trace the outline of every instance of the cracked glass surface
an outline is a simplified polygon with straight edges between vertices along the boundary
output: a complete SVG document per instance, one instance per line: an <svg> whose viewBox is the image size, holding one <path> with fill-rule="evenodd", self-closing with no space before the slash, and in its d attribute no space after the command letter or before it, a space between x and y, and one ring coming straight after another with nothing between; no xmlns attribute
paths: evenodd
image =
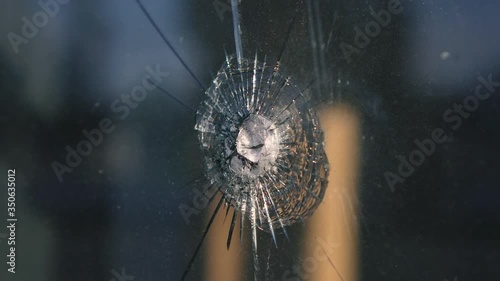
<svg viewBox="0 0 500 281"><path fill-rule="evenodd" d="M179 280L195 252L218 202L222 202L218 213L224 222L215 220L185 280L205 280L210 263L226 252L226 242L233 233L231 247L242 260L239 267L222 269L238 271L241 280L255 280L254 262L259 268L257 280L306 280L315 272L297 273L296 268L304 268L304 250L322 239L333 252L341 251L346 245L323 235L312 239L308 230L310 214L322 210L320 200L327 171L321 144L321 112L337 105L349 105L359 118L359 172L354 177L358 191L358 210L337 220L346 228L357 230L358 280L499 280L494 263L499 260L498 193L498 95L493 92L499 80L498 1L400 1L401 9L391 1L346 0L304 1L239 1L242 67L237 65L231 1L142 0L144 6L172 46L168 46L134 0L68 1L42 25L38 1L7 0L1 10L0 77L2 88L2 137L1 170L18 169L17 203L20 217L17 280L111 280L126 276L135 280ZM436 145L422 164L406 170L400 168L424 143L428 153L434 130L442 128L447 140ZM238 243L241 214L252 217L251 208L240 208L237 216L217 197L207 203L218 187L233 206L259 206L253 230L249 221L244 222L243 243ZM137 99L131 98L133 89L148 84L153 79L159 85ZM351 159L336 161L328 158L328 175L336 175ZM93 145L89 156L68 157L85 140ZM471 107L476 89L483 95L492 94L474 110L463 114L459 112ZM101 121L112 120L115 129L97 142ZM254 84L284 90L275 100L268 92L254 91ZM245 89L261 93L240 101L230 95ZM330 218L351 208L346 199L335 206ZM56 161L69 167L60 180L52 167ZM246 198L255 183L263 187L254 199ZM223 246L212 249L215 234L223 237ZM39 26L22 28L36 13ZM0 249L6 249L6 231L0 231ZM26 38L12 44L10 32ZM386 173L401 177L388 184ZM240 78L232 83L222 71ZM11 277L2 267L0 281ZM253 258L252 243L257 245L258 259ZM260 103L266 114L255 111ZM84 132L94 132L90 140ZM346 198L340 191L333 195Z"/></svg>

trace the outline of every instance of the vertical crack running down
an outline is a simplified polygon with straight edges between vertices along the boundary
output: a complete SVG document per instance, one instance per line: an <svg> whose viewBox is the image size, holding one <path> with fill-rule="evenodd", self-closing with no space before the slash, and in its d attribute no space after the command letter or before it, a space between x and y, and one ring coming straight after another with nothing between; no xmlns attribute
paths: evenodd
<svg viewBox="0 0 500 281"><path fill-rule="evenodd" d="M232 13L233 17L234 38L235 42L236 54L238 62L238 64L240 64L242 59L243 59L243 54L241 38L241 30L239 16L238 1L240 0L231 0Z"/></svg>

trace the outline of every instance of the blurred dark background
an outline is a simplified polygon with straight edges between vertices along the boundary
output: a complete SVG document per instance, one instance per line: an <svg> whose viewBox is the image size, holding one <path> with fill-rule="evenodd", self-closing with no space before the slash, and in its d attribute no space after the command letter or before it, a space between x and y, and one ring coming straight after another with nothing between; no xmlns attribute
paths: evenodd
<svg viewBox="0 0 500 281"><path fill-rule="evenodd" d="M168 73L160 86L195 109L203 97L197 84L161 39L134 1L69 1L47 18L47 22L21 41L13 41L12 33L23 36L23 16L33 23L33 15L43 10L38 2L6 0L2 4L0 22L1 147L0 168L6 179L6 169L16 169L18 226L17 231L16 275L7 273L5 227L0 228L0 280L111 280L124 272L136 280L179 280L203 230L203 215L194 215L188 225L179 211L180 204L190 204L193 197L193 181L204 175L194 125L194 113L158 89L148 91L146 99L129 108L129 113L123 121L111 105L143 82L148 66ZM302 86L315 79L315 64L321 71L313 101L316 105L348 102L362 112L362 168L359 181L362 227L360 231L360 280L499 280L500 274L494 269L500 259L500 188L499 183L500 87L468 115L456 129L442 115L474 93L480 77L500 82L500 43L498 14L500 1L401 1L402 10L364 47L347 59L340 46L344 43L355 46L355 27L363 28L374 18L369 12L387 9L387 2L363 0L320 1L313 14L302 1L243 1L241 5L242 26L245 55L251 57L256 53L277 57L292 18L297 17L281 62ZM228 1L180 1L144 0L145 5L178 52L203 84L208 85L224 60L224 48L229 54L234 49L231 12L220 10ZM431 137L435 128L442 128L448 137L408 178L390 188L386 178L387 172L397 173L401 156L406 157L417 148L414 141ZM66 164L67 145L76 150L78 142L86 139L81 130L98 129L103 118L111 119L115 128L70 172L64 173L61 183L53 170L54 161ZM198 261L193 270L192 281L201 278L202 264ZM6 219L7 197L6 188L0 192L3 213ZM313 38L323 38L324 48L311 44ZM276 266L276 277L287 266ZM311 28L309 16L316 22Z"/></svg>

